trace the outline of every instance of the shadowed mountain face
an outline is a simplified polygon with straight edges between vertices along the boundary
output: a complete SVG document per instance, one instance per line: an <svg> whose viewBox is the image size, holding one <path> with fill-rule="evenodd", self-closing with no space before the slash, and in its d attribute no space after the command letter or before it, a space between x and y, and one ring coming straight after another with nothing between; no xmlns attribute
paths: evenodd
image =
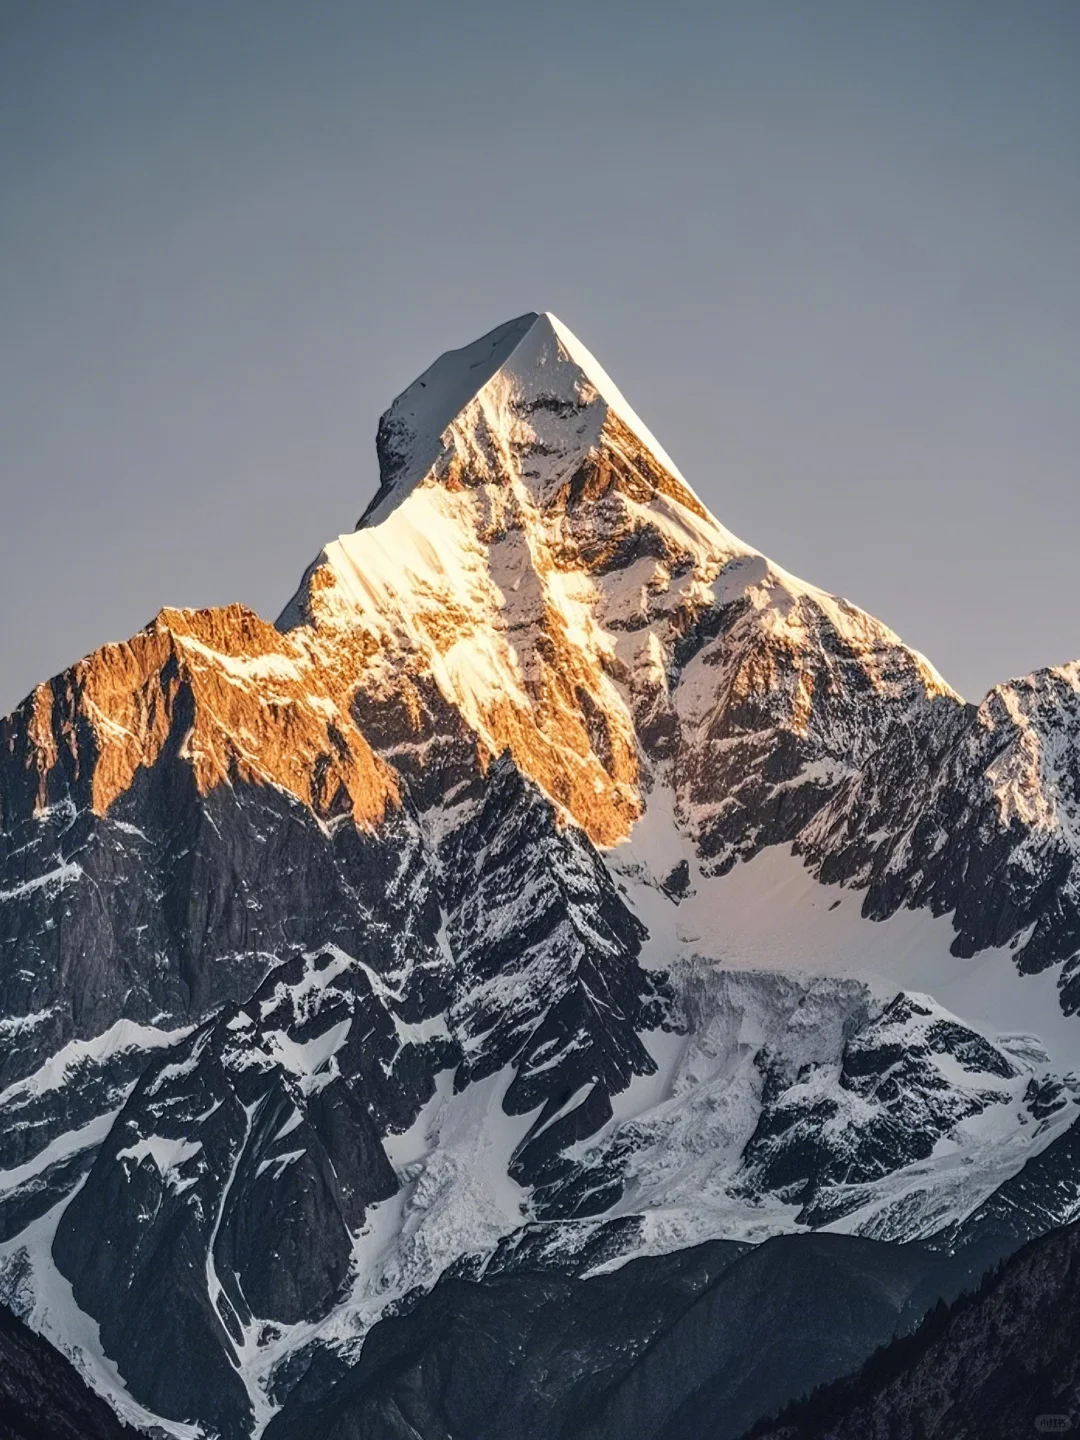
<svg viewBox="0 0 1080 1440"><path fill-rule="evenodd" d="M873 1357L862 1370L785 1412L778 1422L754 1429L755 1440L813 1440L825 1434L838 1440L888 1440L895 1436L954 1436L961 1440L1010 1440L1027 1434L1070 1433L1076 1428L1080 1388L1080 1231L1073 1225L1032 1242L995 1273L988 1275L976 1293L965 1295L950 1308L938 1306L914 1334L896 1341Z"/></svg>
<svg viewBox="0 0 1080 1440"><path fill-rule="evenodd" d="M243 608L164 612L128 643L106 646L36 691L0 725L0 1291L36 1329L81 1356L87 1374L130 1421L248 1437L368 1359L364 1338L436 1313L414 1303L443 1277L483 1285L540 1268L550 1286L638 1256L661 1262L709 1241L745 1245L829 1228L892 1246L928 1241L935 1257L998 1255L1078 1214L1072 1159L1080 1101L1077 1004L1080 666L1039 673L965 705L925 659L857 607L792 577L716 522L595 360L554 317L528 315L441 359L394 402L379 427L380 488L357 528L326 545L274 626ZM642 1289L643 1340L659 1342ZM860 1359L836 1316L845 1363Z"/></svg>
<svg viewBox="0 0 1080 1440"><path fill-rule="evenodd" d="M307 1375L267 1431L267 1440L378 1440L419 1435L441 1440L464 1434L485 1440L508 1434L519 1440L614 1440L700 1435L711 1440L735 1440L750 1420L823 1379L847 1372L877 1345L908 1329L938 1295L952 1295L970 1276L966 1262L931 1254L919 1246L895 1246L844 1236L782 1236L755 1247L716 1242L666 1256L633 1261L612 1273L587 1280L517 1269L478 1281L444 1279L405 1316L380 1322L370 1334L358 1364L335 1379Z"/></svg>
<svg viewBox="0 0 1080 1440"><path fill-rule="evenodd" d="M69 1361L4 1307L0 1306L0 1435L5 1440L134 1440L138 1433L118 1420L110 1406L90 1389Z"/></svg>

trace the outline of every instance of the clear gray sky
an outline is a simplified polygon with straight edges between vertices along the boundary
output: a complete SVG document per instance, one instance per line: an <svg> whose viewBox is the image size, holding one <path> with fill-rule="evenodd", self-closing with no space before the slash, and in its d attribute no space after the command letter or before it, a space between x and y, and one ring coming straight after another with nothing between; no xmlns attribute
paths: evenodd
<svg viewBox="0 0 1080 1440"><path fill-rule="evenodd" d="M381 409L438 354L527 309L553 309L598 356L719 518L791 570L863 604L921 649L971 698L1008 675L1080 656L1080 0L725 0L365 3L361 0L0 0L0 710L95 644L129 635L161 606L245 601L273 617L324 540L352 526L375 487L374 427Z"/></svg>

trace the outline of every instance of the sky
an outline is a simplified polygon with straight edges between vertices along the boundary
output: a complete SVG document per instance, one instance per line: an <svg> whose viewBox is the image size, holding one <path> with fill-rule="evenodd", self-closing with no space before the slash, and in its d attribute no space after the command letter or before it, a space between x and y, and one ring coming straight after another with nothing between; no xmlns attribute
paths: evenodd
<svg viewBox="0 0 1080 1440"><path fill-rule="evenodd" d="M792 571L871 610L927 655L968 699L1009 676L1080 657L1080 5L1074 0L802 0L495 3L236 0L0 0L0 711L97 644L127 637L162 607L246 602L272 619L324 542L353 525L378 483L373 436L380 412L436 356L527 310L552 310L591 348L721 522Z"/></svg>

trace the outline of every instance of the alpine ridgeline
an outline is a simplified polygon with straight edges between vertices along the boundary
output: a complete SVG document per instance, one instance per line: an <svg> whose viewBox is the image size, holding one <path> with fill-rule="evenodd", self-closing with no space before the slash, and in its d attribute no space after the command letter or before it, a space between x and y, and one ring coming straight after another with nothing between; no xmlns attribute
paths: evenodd
<svg viewBox="0 0 1080 1440"><path fill-rule="evenodd" d="M423 1304L436 1282L525 1275L647 1274L623 1262L822 1228L904 1250L869 1269L909 1274L912 1241L932 1264L1005 1251L1080 1214L1080 764L1080 664L1041 672L965 704L922 657L857 607L798 581L715 522L596 361L553 316L528 314L438 361L391 405L378 427L379 489L356 529L327 545L274 626L244 608L163 612L128 643L108 645L35 691L2 725L0 784L0 1297L71 1358L128 1422L179 1436L303 1433L274 1416L337 1385L374 1327Z"/></svg>

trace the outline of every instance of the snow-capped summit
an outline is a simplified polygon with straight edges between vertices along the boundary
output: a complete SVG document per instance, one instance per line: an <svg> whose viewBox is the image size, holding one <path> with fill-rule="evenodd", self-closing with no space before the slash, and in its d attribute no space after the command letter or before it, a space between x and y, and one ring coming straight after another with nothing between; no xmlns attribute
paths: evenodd
<svg viewBox="0 0 1080 1440"><path fill-rule="evenodd" d="M379 429L380 489L363 514L360 524L376 524L393 504L402 499L438 458L445 429L493 378L540 317L533 311L500 325L468 346L445 352L396 398L381 419Z"/></svg>
<svg viewBox="0 0 1080 1440"><path fill-rule="evenodd" d="M748 725L741 719L715 763L709 753L734 716L733 701L757 711L751 730L779 728L801 756L789 777L783 838L794 839L798 800L812 774L813 807L880 741L885 727L952 691L926 660L865 612L796 579L725 529L706 509L594 358L553 316L514 320L474 345L443 357L389 409L378 431L383 485L359 528L328 544L279 620L280 626L346 668L371 703L397 706L410 729L435 700L466 721L461 742L490 758L506 751L591 838L606 844L625 838L640 814L656 766L669 768L686 822L705 846L710 863L726 864L767 840L759 825L745 826L737 809L716 803ZM414 790L427 766L441 763L441 723L423 749L411 748ZM857 711L841 700L855 684L862 696ZM846 685L832 683L838 667L852 672Z"/></svg>
<svg viewBox="0 0 1080 1440"><path fill-rule="evenodd" d="M560 418L574 416L577 445L582 456L597 442L609 409L631 430L671 476L682 481L677 468L592 354L553 314L531 312L503 324L463 349L447 351L395 400L380 422L378 435L381 487L360 521L362 525L378 524L438 462L449 439L446 432L478 408L494 442L512 443L513 416L532 416L533 426L542 425L545 412Z"/></svg>

